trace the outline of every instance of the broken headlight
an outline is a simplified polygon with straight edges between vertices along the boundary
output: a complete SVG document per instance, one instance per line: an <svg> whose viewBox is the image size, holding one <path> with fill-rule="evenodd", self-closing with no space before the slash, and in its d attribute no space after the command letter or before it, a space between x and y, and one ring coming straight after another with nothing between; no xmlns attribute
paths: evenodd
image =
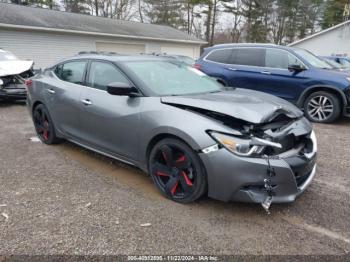
<svg viewBox="0 0 350 262"><path fill-rule="evenodd" d="M220 145L224 147L231 152L240 156L251 156L255 154L258 154L262 152L264 148L264 146L258 145L253 145L251 144L252 140L250 139L245 138L226 134L215 132L210 132L210 134Z"/></svg>
<svg viewBox="0 0 350 262"><path fill-rule="evenodd" d="M261 155L265 148L268 147L282 148L281 144L273 142L269 140L253 137L248 138L241 136L230 135L217 132L210 132L210 134L220 145L224 147L231 152L237 155L241 156L245 156L247 157L257 155Z"/></svg>

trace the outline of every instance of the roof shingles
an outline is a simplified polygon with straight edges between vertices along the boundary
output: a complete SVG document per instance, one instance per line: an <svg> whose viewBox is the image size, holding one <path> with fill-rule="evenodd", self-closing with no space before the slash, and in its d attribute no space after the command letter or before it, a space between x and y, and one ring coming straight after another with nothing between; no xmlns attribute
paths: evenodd
<svg viewBox="0 0 350 262"><path fill-rule="evenodd" d="M101 17L51 10L39 8L28 7L12 4L0 3L0 23L21 26L28 26L42 28L67 30L88 32L91 33L119 35L134 37L141 37L169 40L173 40L193 42L197 42L201 44L205 43L205 42L176 29L168 26L143 23L119 20Z"/></svg>

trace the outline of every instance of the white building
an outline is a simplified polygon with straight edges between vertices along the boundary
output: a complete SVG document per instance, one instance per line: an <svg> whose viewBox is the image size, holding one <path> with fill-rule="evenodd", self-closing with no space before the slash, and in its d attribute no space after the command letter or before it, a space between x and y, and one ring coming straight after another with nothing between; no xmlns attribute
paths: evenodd
<svg viewBox="0 0 350 262"><path fill-rule="evenodd" d="M342 23L335 26L319 32L315 34L305 38L297 41L289 45L290 46L298 47L306 49L312 52L317 55L323 56L340 55L350 56L350 20Z"/></svg>
<svg viewBox="0 0 350 262"><path fill-rule="evenodd" d="M0 3L0 48L13 52L18 58L33 60L36 68L46 67L55 63L60 60L71 56L83 51L108 51L120 53L161 53L185 55L195 59L199 57L200 53L200 46L205 42L173 28L166 26L125 21L93 16L21 6L12 4Z"/></svg>

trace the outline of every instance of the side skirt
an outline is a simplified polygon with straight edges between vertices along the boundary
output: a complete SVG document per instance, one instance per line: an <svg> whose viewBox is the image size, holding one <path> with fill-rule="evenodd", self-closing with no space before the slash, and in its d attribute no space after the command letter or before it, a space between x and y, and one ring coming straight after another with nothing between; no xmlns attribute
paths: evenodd
<svg viewBox="0 0 350 262"><path fill-rule="evenodd" d="M73 143L85 148L89 150L105 156L116 160L133 166L139 168L139 164L138 164L134 162L134 163L119 156L118 157L114 155L110 154L94 148L90 146L88 146L82 143L76 141L70 138L64 138L67 140Z"/></svg>

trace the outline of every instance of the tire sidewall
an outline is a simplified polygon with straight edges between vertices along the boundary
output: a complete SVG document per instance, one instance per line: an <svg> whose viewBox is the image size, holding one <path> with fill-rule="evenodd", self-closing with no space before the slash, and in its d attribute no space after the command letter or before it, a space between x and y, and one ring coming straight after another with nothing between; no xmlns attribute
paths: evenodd
<svg viewBox="0 0 350 262"><path fill-rule="evenodd" d="M42 142L49 145L52 144L54 144L58 142L58 137L57 139L56 134L54 124L48 110L47 109L44 104L41 104L35 107L33 113L34 111L39 109L45 112L46 115L49 121L49 136L47 140L43 139L41 135L37 132L37 129L35 123L34 124L36 131L37 135ZM34 122L34 119L33 120Z"/></svg>
<svg viewBox="0 0 350 262"><path fill-rule="evenodd" d="M316 92L309 95L305 101L304 106L304 112L306 117L311 121L317 123L329 123L333 122L339 118L341 111L341 104L339 100L335 95L325 91L318 91L320 92ZM319 121L312 118L309 114L308 109L308 105L311 99L318 96L324 96L328 98L332 103L333 105L333 110L334 108L332 115L328 118L324 120Z"/></svg>
<svg viewBox="0 0 350 262"><path fill-rule="evenodd" d="M194 150L185 143L178 139L172 138L167 138L158 142L152 149L149 155L148 160L148 171L155 185L161 194L167 198L180 203L189 203L194 201L201 197L204 193L206 189L207 185L207 179L205 170L198 155L194 151ZM196 179L195 183L196 187L190 196L181 199L173 198L170 196L160 188L156 179L151 170L151 162L157 152L163 145L174 146L186 152L191 159L191 160L196 172Z"/></svg>

